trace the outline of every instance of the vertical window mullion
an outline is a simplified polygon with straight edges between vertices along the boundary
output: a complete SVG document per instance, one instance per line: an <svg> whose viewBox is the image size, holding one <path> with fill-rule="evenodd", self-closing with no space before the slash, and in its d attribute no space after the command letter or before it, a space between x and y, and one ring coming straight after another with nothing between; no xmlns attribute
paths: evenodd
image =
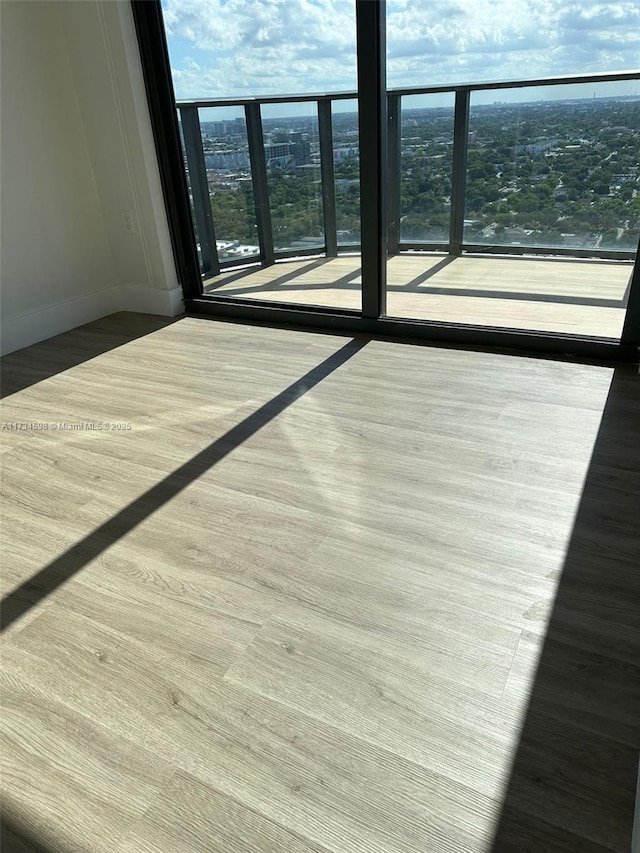
<svg viewBox="0 0 640 853"><path fill-rule="evenodd" d="M388 99L388 168L387 173L388 195L388 255L398 254L400 241L401 193L401 96L397 94L389 94Z"/></svg>
<svg viewBox="0 0 640 853"><path fill-rule="evenodd" d="M264 144L260 103L250 103L245 106L247 133L257 225L259 246L262 260L265 265L271 265L275 263L275 257L271 217L268 182L265 159Z"/></svg>
<svg viewBox="0 0 640 853"><path fill-rule="evenodd" d="M327 257L337 257L337 244L335 182L333 156L333 144L331 100L327 98L318 101L319 142L321 170L321 180L323 203L323 216L325 240L325 252Z"/></svg>
<svg viewBox="0 0 640 853"><path fill-rule="evenodd" d="M191 189L197 230L200 241L203 272L207 275L218 275L220 270L206 169L198 111L197 107L181 107L181 115L186 157L191 183Z"/></svg>
<svg viewBox="0 0 640 853"><path fill-rule="evenodd" d="M375 319L386 313L387 215L387 196L386 179L387 157L386 31L386 0L356 0L360 170L362 279L362 315L368 319Z"/></svg>
<svg viewBox="0 0 640 853"><path fill-rule="evenodd" d="M466 182L468 139L470 93L468 89L456 90L454 116L454 141L452 167L451 205L449 245L450 254L458 255L462 254L466 189Z"/></svg>

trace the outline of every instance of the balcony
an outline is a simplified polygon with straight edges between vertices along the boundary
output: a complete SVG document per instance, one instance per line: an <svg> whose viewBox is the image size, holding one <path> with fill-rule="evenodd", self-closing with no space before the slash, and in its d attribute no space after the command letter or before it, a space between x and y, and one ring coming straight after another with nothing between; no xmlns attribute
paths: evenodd
<svg viewBox="0 0 640 853"><path fill-rule="evenodd" d="M633 73L462 86L414 88L388 91L387 316L617 339L621 336L640 224L640 120L640 106ZM357 97L353 91L336 94L180 102L178 106L204 292L213 298L359 311L361 306Z"/></svg>

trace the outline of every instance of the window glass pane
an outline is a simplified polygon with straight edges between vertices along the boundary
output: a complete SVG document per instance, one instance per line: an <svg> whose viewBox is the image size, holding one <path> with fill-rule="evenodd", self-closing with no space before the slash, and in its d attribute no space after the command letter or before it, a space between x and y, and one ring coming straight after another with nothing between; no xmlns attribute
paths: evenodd
<svg viewBox="0 0 640 853"><path fill-rule="evenodd" d="M236 259L255 259L259 254L255 213L244 110L240 107L219 109L207 108L199 110L203 150L218 254L221 262Z"/></svg>
<svg viewBox="0 0 640 853"><path fill-rule="evenodd" d="M416 96L402 97L401 128L400 241L408 243L425 242L448 243L451 200L451 188L453 137L453 92L444 95Z"/></svg>
<svg viewBox="0 0 640 853"><path fill-rule="evenodd" d="M296 251L323 248L324 240L317 104L312 103L266 104L262 106L262 120L273 237L275 251Z"/></svg>
<svg viewBox="0 0 640 853"><path fill-rule="evenodd" d="M360 184L359 163L358 106L357 100L334 100L332 107L333 153L334 164L337 244L345 248L360 246Z"/></svg>

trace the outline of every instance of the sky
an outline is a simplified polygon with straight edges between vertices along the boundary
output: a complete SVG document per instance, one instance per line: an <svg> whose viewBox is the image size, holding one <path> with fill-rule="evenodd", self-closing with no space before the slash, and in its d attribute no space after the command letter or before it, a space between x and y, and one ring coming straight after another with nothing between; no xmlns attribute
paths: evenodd
<svg viewBox="0 0 640 853"><path fill-rule="evenodd" d="M388 88L521 79L635 69L640 66L640 4L635 0L612 2L557 0L387 0L387 80ZM176 99L292 94L356 90L355 3L351 0L162 0ZM640 84L601 84L583 89L502 91L488 95L483 101L534 100L540 97L579 97L640 92ZM432 99L435 106L448 100L442 99ZM281 115L293 114L290 106Z"/></svg>

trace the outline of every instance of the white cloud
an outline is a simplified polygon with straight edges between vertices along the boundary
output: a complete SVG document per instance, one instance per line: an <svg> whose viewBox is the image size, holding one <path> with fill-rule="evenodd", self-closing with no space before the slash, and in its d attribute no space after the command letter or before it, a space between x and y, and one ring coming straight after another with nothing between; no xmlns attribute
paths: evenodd
<svg viewBox="0 0 640 853"><path fill-rule="evenodd" d="M387 0L388 82L390 86L432 85L484 80L513 79L627 69L637 66L640 37L640 8L634 0L611 2L543 0ZM163 0L177 98L242 96L347 90L356 89L355 4L350 0Z"/></svg>
<svg viewBox="0 0 640 853"><path fill-rule="evenodd" d="M432 84L498 79L504 80L624 69L637 66L640 37L640 10L634 2L602 3L583 2L565 3L559 0L434 0L427 4L393 3L388 14L388 76L390 86L406 85L418 75Z"/></svg>
<svg viewBox="0 0 640 853"><path fill-rule="evenodd" d="M321 89L351 89L356 87L355 24L352 4L342 0L182 0L167 0L164 4L165 22L169 40L177 97L213 96L217 97L277 93L295 93L317 91ZM188 63L189 58L196 61L198 70Z"/></svg>

